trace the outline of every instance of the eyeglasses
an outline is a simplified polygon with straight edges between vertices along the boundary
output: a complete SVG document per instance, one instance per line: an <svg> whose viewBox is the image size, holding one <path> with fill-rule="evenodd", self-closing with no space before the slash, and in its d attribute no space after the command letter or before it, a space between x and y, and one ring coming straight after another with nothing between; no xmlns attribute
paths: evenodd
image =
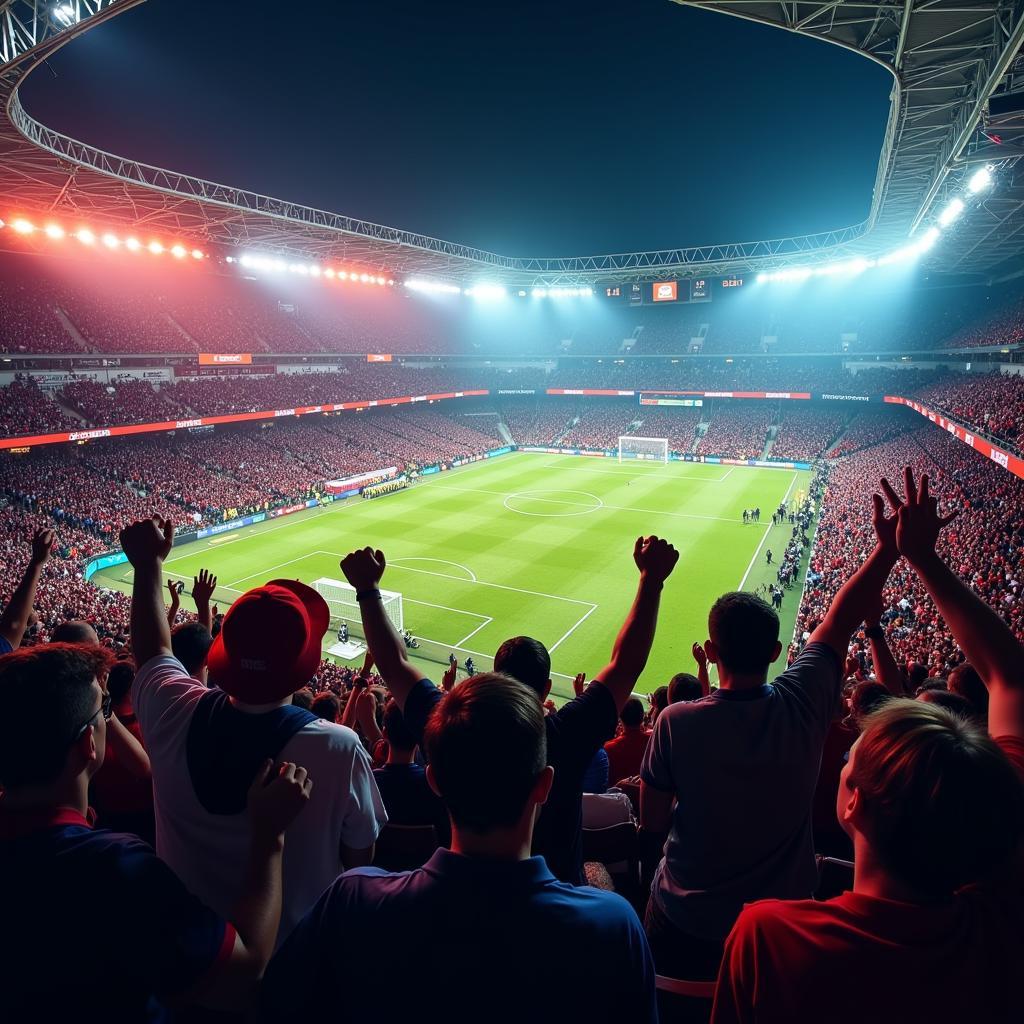
<svg viewBox="0 0 1024 1024"><path fill-rule="evenodd" d="M112 715L112 696L106 692L103 694L100 706L89 718L74 734L70 742L75 743L86 731L94 722L98 715L102 715L104 722L109 721Z"/></svg>

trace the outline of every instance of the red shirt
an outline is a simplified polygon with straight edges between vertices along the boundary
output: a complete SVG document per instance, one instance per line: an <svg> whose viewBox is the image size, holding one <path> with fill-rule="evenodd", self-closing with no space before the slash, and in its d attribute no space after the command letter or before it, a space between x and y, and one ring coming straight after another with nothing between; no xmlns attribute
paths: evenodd
<svg viewBox="0 0 1024 1024"><path fill-rule="evenodd" d="M639 775L642 762L651 733L642 728L625 729L621 735L605 743L604 747L609 759L609 784L613 786L623 779Z"/></svg>
<svg viewBox="0 0 1024 1024"><path fill-rule="evenodd" d="M832 1024L900 1024L926 1020L929 1024L1019 1021L1024 1003L1024 991L1019 972L1024 953L1024 871L1015 863L994 886L966 888L941 907L909 904L848 892L825 902L764 900L745 906L727 941L714 1004L713 1024L772 1022L828 1022ZM1020 771L1024 772L1024 743L1014 737L997 740Z"/></svg>

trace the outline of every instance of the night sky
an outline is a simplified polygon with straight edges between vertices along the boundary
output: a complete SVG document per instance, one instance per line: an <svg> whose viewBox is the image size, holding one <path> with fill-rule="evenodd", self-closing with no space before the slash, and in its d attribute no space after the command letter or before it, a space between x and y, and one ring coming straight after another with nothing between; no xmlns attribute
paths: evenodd
<svg viewBox="0 0 1024 1024"><path fill-rule="evenodd" d="M479 3L474 0L270 3L259 0L152 0L73 42L33 74L21 92L27 110L52 127L116 153L268 194L513 255L570 255L747 240L843 227L866 217L888 106L891 77L873 63L828 44L659 0L520 0L512 5Z"/></svg>

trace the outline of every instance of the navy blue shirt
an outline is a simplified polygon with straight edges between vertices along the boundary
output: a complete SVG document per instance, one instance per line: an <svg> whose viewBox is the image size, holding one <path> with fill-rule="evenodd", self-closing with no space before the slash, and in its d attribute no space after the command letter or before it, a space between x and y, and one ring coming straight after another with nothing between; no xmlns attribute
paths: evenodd
<svg viewBox="0 0 1024 1024"><path fill-rule="evenodd" d="M547 801L542 809L534 832L533 853L544 857L548 867L557 879L577 885L585 884L582 855L582 798L584 777L597 751L615 734L618 718L614 698L602 683L592 682L582 694L545 718L547 738L547 763L555 769L554 781ZM443 695L429 680L421 680L408 695L403 712L406 725L421 744L424 729L430 714Z"/></svg>
<svg viewBox="0 0 1024 1024"><path fill-rule="evenodd" d="M151 1021L164 1015L156 999L185 992L232 952L235 929L198 901L151 848L134 836L93 829L79 813L64 808L34 819L19 812L6 812L0 806L0 876L3 880L2 921L3 942L0 948L0 1015L13 1022L33 1019L116 1022Z"/></svg>
<svg viewBox="0 0 1024 1024"><path fill-rule="evenodd" d="M559 883L538 856L520 862L486 862L439 849L421 870L392 874L373 868L352 869L336 880L298 925L269 965L262 989L264 1019L268 1021L367 1021L474 1022L637 1024L657 1021L654 968L646 937L635 911L617 894Z"/></svg>
<svg viewBox="0 0 1024 1024"><path fill-rule="evenodd" d="M447 835L447 813L444 805L430 787L423 766L415 763L405 764L386 764L372 772L386 811L389 824L411 826L434 825L442 839Z"/></svg>

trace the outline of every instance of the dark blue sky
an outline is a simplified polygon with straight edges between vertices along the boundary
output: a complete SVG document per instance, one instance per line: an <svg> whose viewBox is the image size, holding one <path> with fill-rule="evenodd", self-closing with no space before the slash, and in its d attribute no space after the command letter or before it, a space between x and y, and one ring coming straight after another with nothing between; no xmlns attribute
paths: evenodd
<svg viewBox="0 0 1024 1024"><path fill-rule="evenodd" d="M412 0L275 4L255 0L152 0L65 47L22 89L26 108L44 123L114 152L253 190L514 255L564 255L737 241L816 231L857 222L866 215L888 107L889 75L865 59L817 41L658 0L520 0L514 5Z"/></svg>

